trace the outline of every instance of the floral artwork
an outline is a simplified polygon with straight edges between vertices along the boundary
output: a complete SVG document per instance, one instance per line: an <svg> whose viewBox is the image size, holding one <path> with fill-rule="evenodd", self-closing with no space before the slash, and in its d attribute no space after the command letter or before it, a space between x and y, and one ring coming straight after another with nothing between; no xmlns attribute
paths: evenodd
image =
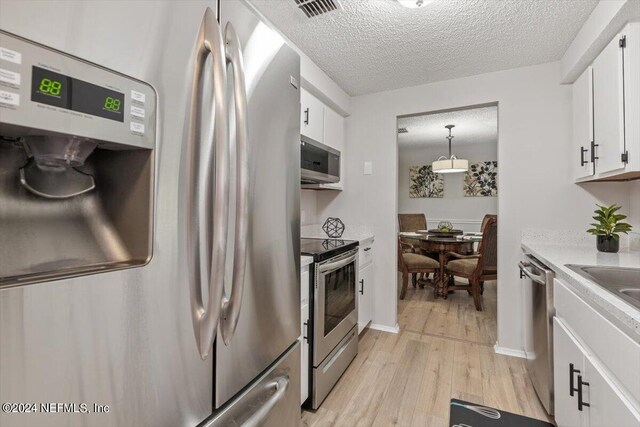
<svg viewBox="0 0 640 427"><path fill-rule="evenodd" d="M493 197L497 196L497 161L487 161L485 162L480 162L469 165L469 170L465 173L464 179L463 192L465 197Z"/></svg>
<svg viewBox="0 0 640 427"><path fill-rule="evenodd" d="M444 180L442 175L434 173L431 165L425 165L421 166L410 166L410 177L409 198L444 198Z"/></svg>

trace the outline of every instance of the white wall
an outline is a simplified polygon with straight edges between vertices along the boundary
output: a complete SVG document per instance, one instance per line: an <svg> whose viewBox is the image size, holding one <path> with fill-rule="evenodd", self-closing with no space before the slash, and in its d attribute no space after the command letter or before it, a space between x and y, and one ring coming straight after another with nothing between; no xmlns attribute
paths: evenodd
<svg viewBox="0 0 640 427"><path fill-rule="evenodd" d="M458 228L468 231L479 231L481 221L484 215L497 213L498 203L498 197L464 197L463 188L464 173L444 174L444 198L409 198L409 191L410 182L409 175L409 168L413 166L430 164L440 156L447 154L448 147L444 145L426 145L422 147L411 147L400 146L398 152L398 213L425 213L430 228L435 226L439 220L449 220ZM497 140L492 143L474 144L460 144L453 149L454 154L459 158L467 159L471 163L482 161L497 161ZM500 165L498 165L498 181L500 178ZM497 193L500 194L500 186Z"/></svg>
<svg viewBox="0 0 640 427"><path fill-rule="evenodd" d="M633 231L636 233L640 233L640 180L638 180L630 183L630 213L628 221L633 227Z"/></svg>
<svg viewBox="0 0 640 427"><path fill-rule="evenodd" d="M396 260L397 167L396 116L498 102L498 159L500 170L498 323L498 340L501 347L522 350L521 297L516 266L520 256L520 234L523 227L559 229L583 229L588 225L594 202L629 204L628 186L615 183L597 184L581 187L572 183L571 170L574 155L571 145L571 130L570 87L559 85L560 73L559 62L480 75L356 97L352 99L352 114L348 119L347 145L348 163L345 171L349 185L333 199L327 202L327 208L347 221L373 225L376 236L376 292L374 306L374 323L392 327L396 326ZM362 175L364 161L373 161L373 175Z"/></svg>
<svg viewBox="0 0 640 427"><path fill-rule="evenodd" d="M317 198L316 196L317 192L313 190L301 190L300 195L301 222L301 226L310 225L318 223L317 208Z"/></svg>

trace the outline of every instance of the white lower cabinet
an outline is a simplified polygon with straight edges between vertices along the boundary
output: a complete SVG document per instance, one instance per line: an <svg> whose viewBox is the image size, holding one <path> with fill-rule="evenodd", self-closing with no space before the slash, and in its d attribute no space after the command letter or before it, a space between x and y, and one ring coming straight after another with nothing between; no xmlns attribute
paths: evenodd
<svg viewBox="0 0 640 427"><path fill-rule="evenodd" d="M299 339L301 346L301 375L300 379L301 389L301 405L307 400L309 394L309 335L310 331L308 326L310 321L309 298L310 278L309 265L301 267L301 314L300 329L301 333Z"/></svg>
<svg viewBox="0 0 640 427"><path fill-rule="evenodd" d="M621 427L640 427L640 415L634 407L632 400L622 392L608 375L605 367L601 366L595 358L589 354L576 339L566 325L555 316L554 321L554 357L555 417L558 427L608 427L612 426Z"/></svg>
<svg viewBox="0 0 640 427"><path fill-rule="evenodd" d="M587 426L588 420L584 411L578 410L576 389L577 383L577 375L584 372L584 357L579 345L572 335L556 316L554 319L554 395L555 417L556 422L559 427L566 426L566 427Z"/></svg>
<svg viewBox="0 0 640 427"><path fill-rule="evenodd" d="M372 299L373 283L373 263L371 263L359 270L358 297L358 334L372 321L373 303Z"/></svg>
<svg viewBox="0 0 640 427"><path fill-rule="evenodd" d="M309 305L307 304L301 308L301 323L302 335L300 340L301 342L301 376L300 380L301 388L301 404L305 402L309 395L309 337L308 335L309 331L308 327L309 317Z"/></svg>
<svg viewBox="0 0 640 427"><path fill-rule="evenodd" d="M593 427L607 426L632 427L640 427L640 414L632 407L632 403L625 395L620 392L615 384L611 381L609 377L605 374L588 357L585 358L584 377L582 380L586 382L585 391L582 399L588 403L589 422L588 426Z"/></svg>
<svg viewBox="0 0 640 427"><path fill-rule="evenodd" d="M373 257L374 243L374 239L370 238L360 243L358 259L359 268L357 281L358 311L358 333L361 333L369 324L372 320L373 316L373 295L375 282Z"/></svg>

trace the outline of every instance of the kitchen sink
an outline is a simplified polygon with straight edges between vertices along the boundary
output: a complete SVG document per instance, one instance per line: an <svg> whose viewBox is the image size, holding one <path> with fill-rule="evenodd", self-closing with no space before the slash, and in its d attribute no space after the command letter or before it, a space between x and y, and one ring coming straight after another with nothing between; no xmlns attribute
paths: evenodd
<svg viewBox="0 0 640 427"><path fill-rule="evenodd" d="M605 267L577 265L568 264L566 266L580 275L594 282L625 300L636 307L640 308L640 268Z"/></svg>

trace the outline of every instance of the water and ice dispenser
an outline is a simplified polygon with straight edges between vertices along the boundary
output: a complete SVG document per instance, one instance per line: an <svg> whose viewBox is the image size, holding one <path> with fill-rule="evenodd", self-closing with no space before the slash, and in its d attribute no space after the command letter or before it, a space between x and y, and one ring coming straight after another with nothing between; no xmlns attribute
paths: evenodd
<svg viewBox="0 0 640 427"><path fill-rule="evenodd" d="M156 93L150 85L72 56L4 32L0 32L0 288L143 265L150 260L152 253L154 190L154 159L156 116Z"/></svg>

